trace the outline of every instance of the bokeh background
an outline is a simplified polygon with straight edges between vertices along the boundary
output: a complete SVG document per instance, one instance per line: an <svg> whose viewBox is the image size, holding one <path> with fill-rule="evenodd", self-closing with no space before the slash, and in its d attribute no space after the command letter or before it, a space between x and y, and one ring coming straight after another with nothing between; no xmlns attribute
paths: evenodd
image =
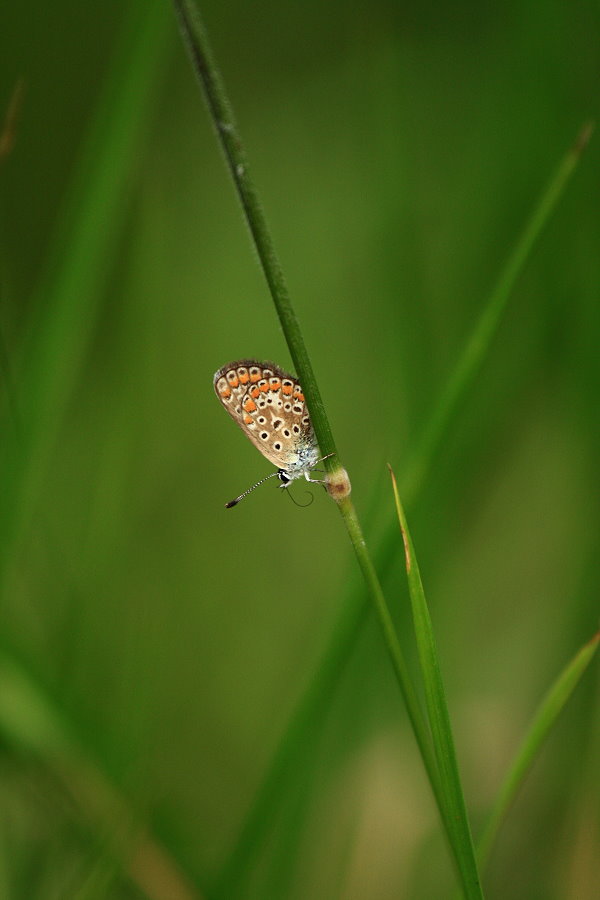
<svg viewBox="0 0 600 900"><path fill-rule="evenodd" d="M24 82L14 147L0 167L0 322L3 361L2 406L4 507L0 660L0 896L10 898L211 897L263 778L359 577L335 506L318 490L310 507L299 510L269 482L232 511L223 503L272 470L220 408L212 389L212 373L229 360L250 356L290 366L288 352L168 3L58 1L51 4L4 4L0 13L0 108L3 116L19 78ZM594 0L490 3L207 2L202 9L236 112L369 544L376 550L393 513L385 462L401 473L533 204L585 121L598 117L600 11ZM600 142L596 134L517 286L482 370L448 430L409 517L440 648L466 794L476 834L539 700L555 676L597 627L600 421ZM453 874L404 711L375 625L370 617L277 787L279 800L230 898L450 898ZM488 898L586 900L594 895L594 847L599 835L593 771L598 749L596 673L590 670L557 724L502 832L484 882ZM105 96L116 59L155 17L143 57L147 79L116 129L136 128L105 166L124 166L116 204L107 212L97 167L128 66ZM106 236L90 291L75 288L89 276L78 209L87 196L94 230ZM411 639L399 541L398 558L384 584L410 656ZM72 313L56 316L54 305L71 290ZM76 252L82 281L64 279ZM14 450L15 430L24 432L25 457ZM140 851L140 825L150 835Z"/></svg>

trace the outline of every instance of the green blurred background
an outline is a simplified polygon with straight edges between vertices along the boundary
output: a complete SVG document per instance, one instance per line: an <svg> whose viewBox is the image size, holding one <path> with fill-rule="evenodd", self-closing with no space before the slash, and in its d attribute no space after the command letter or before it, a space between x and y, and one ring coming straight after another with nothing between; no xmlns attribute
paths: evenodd
<svg viewBox="0 0 600 900"><path fill-rule="evenodd" d="M223 503L272 470L222 411L212 391L212 373L229 360L250 356L290 366L288 353L168 2L4 4L0 13L0 109L6 110L18 78L25 80L15 146L0 168L0 322L2 341L3 537L0 685L0 896L5 898L210 897L256 791L359 576L336 509L319 490L310 508L298 509L269 482L231 512ZM369 544L376 549L393 510L385 463L401 472L532 205L585 121L598 116L600 10L594 0L491 3L210 3L202 9L236 112ZM534 709L551 681L596 628L598 607L600 316L600 143L596 134L519 282L480 376L448 432L409 518L440 648L468 804L477 832ZM292 767L281 779L281 801L250 861L238 895L249 898L447 898L454 890L453 873L402 705L375 625L370 619ZM503 830L484 882L488 897L592 899L598 823L592 763L598 750L594 672L588 674L554 730ZM105 178L123 164L116 201L108 211L97 165L130 69L126 54L153 19L141 56L142 87L122 112ZM398 561L384 584L409 649L411 644L399 542ZM171 886L152 868L161 846L189 888ZM130 850L142 821L156 841L135 872ZM88 248L78 216L92 184L90 232L105 236ZM126 64L104 97L122 43ZM27 453L17 450L12 399ZM78 278L65 277L77 254Z"/></svg>

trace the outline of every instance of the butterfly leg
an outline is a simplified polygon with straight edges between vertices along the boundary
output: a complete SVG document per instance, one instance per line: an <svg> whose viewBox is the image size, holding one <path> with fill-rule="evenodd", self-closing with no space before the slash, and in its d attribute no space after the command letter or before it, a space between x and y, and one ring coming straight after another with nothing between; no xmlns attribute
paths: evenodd
<svg viewBox="0 0 600 900"><path fill-rule="evenodd" d="M327 480L312 479L306 471L305 473L305 477L308 482L318 484L325 486L327 485ZM319 462L319 461L327 459L335 455L334 453L331 453L315 461ZM315 467L311 469L311 472L322 472L323 470Z"/></svg>
<svg viewBox="0 0 600 900"><path fill-rule="evenodd" d="M320 484L325 486L327 482L325 480L315 479L310 478L308 473L305 473L305 477L308 482L316 484Z"/></svg>

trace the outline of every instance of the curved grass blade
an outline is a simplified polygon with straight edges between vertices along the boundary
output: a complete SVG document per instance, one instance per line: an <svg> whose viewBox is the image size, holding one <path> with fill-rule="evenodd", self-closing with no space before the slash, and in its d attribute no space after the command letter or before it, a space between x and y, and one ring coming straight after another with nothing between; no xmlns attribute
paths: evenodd
<svg viewBox="0 0 600 900"><path fill-rule="evenodd" d="M488 352L513 289L543 229L565 189L592 132L592 124L582 127L576 140L560 163L538 200L484 307L481 315L465 345L446 389L441 396L401 478L402 492L409 510L419 495L428 472L464 396L472 386ZM342 606L339 619L306 691L298 702L245 819L223 871L235 870L242 873L263 841L286 788L286 777L310 741L310 734L319 731L319 721L325 717L335 685L340 679L356 644L368 611L364 594L353 591ZM390 569L395 555L396 523L392 520L375 554L375 566L383 579Z"/></svg>
<svg viewBox="0 0 600 900"><path fill-rule="evenodd" d="M542 745L594 656L600 640L600 631L581 648L560 674L543 699L532 721L499 792L477 846L477 853L481 869L485 867L498 831Z"/></svg>
<svg viewBox="0 0 600 900"><path fill-rule="evenodd" d="M465 898L483 898L469 822L461 783L435 638L418 565L403 508L400 500L393 470L389 466L398 518L404 544L407 575L420 668L425 692L426 705L445 807L443 819L447 837L452 848Z"/></svg>
<svg viewBox="0 0 600 900"><path fill-rule="evenodd" d="M407 506L421 487L445 432L463 397L480 369L487 354L515 284L526 263L541 232L561 196L592 134L593 123L585 123L542 194L506 262L473 330L468 338L455 367L445 384L435 408L408 462L401 480L401 492Z"/></svg>

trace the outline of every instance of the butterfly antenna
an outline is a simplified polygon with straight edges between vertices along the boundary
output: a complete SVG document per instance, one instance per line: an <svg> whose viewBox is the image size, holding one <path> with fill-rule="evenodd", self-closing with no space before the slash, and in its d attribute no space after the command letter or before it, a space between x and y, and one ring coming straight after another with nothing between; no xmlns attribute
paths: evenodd
<svg viewBox="0 0 600 900"><path fill-rule="evenodd" d="M307 503L301 504L296 500L294 498L292 494L288 491L288 495L294 504L295 505L300 508L306 508L310 506L314 501L314 495L309 491L304 491L309 495L310 499Z"/></svg>
<svg viewBox="0 0 600 900"><path fill-rule="evenodd" d="M278 471L272 473L260 480L237 497L231 501L225 504L225 508L231 508L238 504L240 501L256 488L270 478L275 477L279 475Z"/></svg>

